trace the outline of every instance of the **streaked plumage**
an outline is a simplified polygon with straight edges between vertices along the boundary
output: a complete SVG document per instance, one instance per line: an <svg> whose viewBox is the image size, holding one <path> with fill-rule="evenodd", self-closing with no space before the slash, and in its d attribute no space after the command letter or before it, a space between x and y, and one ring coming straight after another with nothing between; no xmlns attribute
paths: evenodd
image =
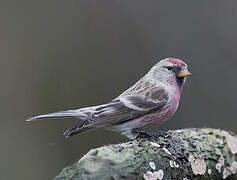
<svg viewBox="0 0 237 180"><path fill-rule="evenodd" d="M50 118L75 117L83 122L82 123L64 132L64 136L68 137L93 128L102 127L120 132L124 135L130 138L135 138L138 134L132 131L135 130L155 125L169 118L176 110L178 106L181 92L183 85L185 82L186 76L190 75L187 69L187 65L181 60L174 58L167 58L162 60L152 67L150 71L147 74L131 87L109 103L101 105L73 110L62 111L33 117L26 121L32 121L37 119Z"/></svg>

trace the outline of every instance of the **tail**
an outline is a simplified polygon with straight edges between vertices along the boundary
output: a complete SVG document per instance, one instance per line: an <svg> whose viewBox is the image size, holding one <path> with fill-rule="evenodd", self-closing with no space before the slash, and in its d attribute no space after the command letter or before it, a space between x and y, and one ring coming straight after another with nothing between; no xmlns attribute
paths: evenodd
<svg viewBox="0 0 237 180"><path fill-rule="evenodd" d="M76 117L81 120L86 120L88 119L88 115L85 114L80 111L80 109L76 109L78 110L70 110L57 112L41 115L35 116L28 119L25 121L33 121L41 119L50 118L61 118L72 117Z"/></svg>
<svg viewBox="0 0 237 180"><path fill-rule="evenodd" d="M91 107L87 107L79 109L56 112L48 114L36 116L28 119L25 121L33 121L38 119L51 118L75 117L78 119L83 121L82 123L68 130L63 134L67 137L80 133L87 130L99 127L109 126L115 124L121 123L121 121L130 120L128 119L134 118L140 114L136 115L134 110L132 110L127 107L119 100L114 100L109 103Z"/></svg>
<svg viewBox="0 0 237 180"><path fill-rule="evenodd" d="M71 136L88 130L92 128L93 127L89 127L85 125L87 124L92 112L92 108L81 108L83 109L69 110L57 112L41 115L35 116L28 119L25 121L35 121L40 119L53 118L59 118L74 117L78 119L83 121L82 123L76 126L65 131L63 135L67 136L65 137L69 137Z"/></svg>

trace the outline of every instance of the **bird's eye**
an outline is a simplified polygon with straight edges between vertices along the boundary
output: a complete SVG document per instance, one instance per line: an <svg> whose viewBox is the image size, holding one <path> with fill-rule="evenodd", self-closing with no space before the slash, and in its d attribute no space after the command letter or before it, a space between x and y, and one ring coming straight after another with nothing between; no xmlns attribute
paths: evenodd
<svg viewBox="0 0 237 180"><path fill-rule="evenodd" d="M165 68L169 70L173 70L173 67L171 66L166 66Z"/></svg>

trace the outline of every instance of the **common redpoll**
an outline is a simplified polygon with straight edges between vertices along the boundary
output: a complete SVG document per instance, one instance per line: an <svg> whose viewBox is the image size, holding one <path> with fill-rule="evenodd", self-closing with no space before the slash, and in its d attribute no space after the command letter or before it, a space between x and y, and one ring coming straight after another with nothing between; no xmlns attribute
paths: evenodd
<svg viewBox="0 0 237 180"><path fill-rule="evenodd" d="M187 68L187 66L182 60L174 58L167 58L160 61L151 68L149 72L131 87L109 103L91 107L87 107L74 110L68 110L32 117L25 121L32 121L45 118L51 118L74 117L82 121L82 123L72 128L65 131L64 134L67 137L92 129L100 127L105 127L108 129L117 131L131 139L136 138L139 130L153 125L157 125L174 114L177 109L179 103L181 92L187 76L191 75Z"/></svg>

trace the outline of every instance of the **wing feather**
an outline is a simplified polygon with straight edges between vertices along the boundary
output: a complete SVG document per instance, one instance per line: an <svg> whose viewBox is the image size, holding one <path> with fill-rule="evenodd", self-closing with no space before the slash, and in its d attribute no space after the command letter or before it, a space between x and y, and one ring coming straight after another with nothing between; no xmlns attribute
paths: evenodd
<svg viewBox="0 0 237 180"><path fill-rule="evenodd" d="M94 127L111 125L118 124L122 122L142 116L152 112L160 110L167 102L168 100L168 95L164 88L150 88L144 96L140 95L131 95L131 94L123 96L120 96L106 105L102 107L100 106L94 109L94 111L91 116L90 120L87 121L87 123L84 123L84 127Z"/></svg>

